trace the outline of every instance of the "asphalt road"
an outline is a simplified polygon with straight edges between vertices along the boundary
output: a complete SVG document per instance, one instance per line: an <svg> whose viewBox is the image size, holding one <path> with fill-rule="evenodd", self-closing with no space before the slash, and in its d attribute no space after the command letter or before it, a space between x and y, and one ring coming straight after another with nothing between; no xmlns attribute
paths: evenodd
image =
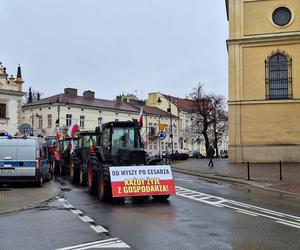
<svg viewBox="0 0 300 250"><path fill-rule="evenodd" d="M32 209L0 216L0 250L21 249L99 249L104 247L112 249L116 248L147 249L270 249L300 249L300 197L252 188L245 186L207 180L181 174L174 174L177 188L177 195L171 197L168 203L158 203L147 199L143 200L126 199L125 204L104 204L98 201L97 196L89 196L86 188L75 187L66 180L61 180L63 191L61 197Z"/></svg>

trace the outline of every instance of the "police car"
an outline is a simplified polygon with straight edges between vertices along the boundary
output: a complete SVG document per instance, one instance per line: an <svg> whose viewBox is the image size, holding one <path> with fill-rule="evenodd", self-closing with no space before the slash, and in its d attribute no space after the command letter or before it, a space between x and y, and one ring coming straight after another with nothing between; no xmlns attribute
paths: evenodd
<svg viewBox="0 0 300 250"><path fill-rule="evenodd" d="M39 137L26 137L28 136L13 137L6 134L0 134L0 184L12 182L34 182L40 187L42 186L44 181L51 179L53 175L53 171L50 167L48 156L48 151L47 146L44 139Z"/></svg>

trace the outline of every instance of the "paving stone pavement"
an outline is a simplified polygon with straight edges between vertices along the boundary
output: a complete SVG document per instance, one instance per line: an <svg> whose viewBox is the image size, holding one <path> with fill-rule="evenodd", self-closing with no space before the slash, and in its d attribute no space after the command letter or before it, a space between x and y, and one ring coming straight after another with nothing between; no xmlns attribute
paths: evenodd
<svg viewBox="0 0 300 250"><path fill-rule="evenodd" d="M60 185L53 181L49 181L51 182L44 183L43 187L39 188L40 187L35 187L31 184L17 184L0 187L0 213L6 213L16 211L22 209L27 209L35 206L41 203L51 199L57 196L61 191Z"/></svg>
<svg viewBox="0 0 300 250"><path fill-rule="evenodd" d="M239 164L228 163L228 159L214 159L214 167L208 167L208 159L190 159L185 161L171 163L173 171L176 171L204 177L241 183L251 185L258 187L298 194L300 195L300 163L281 163L282 176L282 180L280 180L280 162L272 163L249 163L250 175L250 182L248 179L247 163Z"/></svg>

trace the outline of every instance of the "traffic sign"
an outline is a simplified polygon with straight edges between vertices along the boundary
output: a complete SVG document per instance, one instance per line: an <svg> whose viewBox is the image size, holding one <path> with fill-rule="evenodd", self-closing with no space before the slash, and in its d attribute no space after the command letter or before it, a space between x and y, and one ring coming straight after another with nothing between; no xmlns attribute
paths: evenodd
<svg viewBox="0 0 300 250"><path fill-rule="evenodd" d="M159 123L158 126L160 131L162 131L166 128L167 124L161 123Z"/></svg>
<svg viewBox="0 0 300 250"><path fill-rule="evenodd" d="M160 140L164 140L166 137L166 133L164 132L160 132L159 134L159 138Z"/></svg>

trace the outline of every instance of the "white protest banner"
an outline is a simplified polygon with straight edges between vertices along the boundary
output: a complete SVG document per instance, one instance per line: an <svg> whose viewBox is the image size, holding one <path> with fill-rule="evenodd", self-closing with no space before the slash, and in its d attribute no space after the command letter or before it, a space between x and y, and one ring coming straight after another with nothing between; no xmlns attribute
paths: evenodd
<svg viewBox="0 0 300 250"><path fill-rule="evenodd" d="M116 166L110 167L110 175L111 179L112 193L113 197L137 196L152 195L163 195L176 194L172 173L169 165L156 165L154 166Z"/></svg>

